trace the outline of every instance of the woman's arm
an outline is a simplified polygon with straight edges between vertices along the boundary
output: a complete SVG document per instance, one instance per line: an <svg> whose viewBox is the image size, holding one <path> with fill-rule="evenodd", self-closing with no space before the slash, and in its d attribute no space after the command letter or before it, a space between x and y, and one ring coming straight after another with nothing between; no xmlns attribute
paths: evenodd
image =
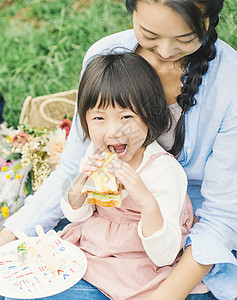
<svg viewBox="0 0 237 300"><path fill-rule="evenodd" d="M237 97L229 106L224 116L212 147L213 151L207 158L205 165L203 181L201 189L202 196L205 200L196 213L200 220L192 229L190 234L191 246L186 249L180 261L168 277L151 296L148 300L159 299L184 299L196 285L201 280L210 287L211 291L220 299L224 298L233 299L237 296L236 275L237 273L236 260L230 249L236 249L237 223L237 208L236 204L237 194L237 162L236 158L237 148L237 144L232 142L237 139ZM207 136L207 142L204 141L202 145L207 144L209 136ZM211 129L216 127L212 126Z"/></svg>
<svg viewBox="0 0 237 300"><path fill-rule="evenodd" d="M214 265L202 265L198 263L193 259L191 251L191 246L188 246L184 252L180 260L176 266L168 277L159 287L147 300L159 300L157 299L166 300L184 300L190 293L193 289L205 276L211 269Z"/></svg>
<svg viewBox="0 0 237 300"><path fill-rule="evenodd" d="M26 233L27 235L32 236L36 235L35 230L35 225L40 224L43 226L45 231L54 228L63 214L60 207L60 200L71 184L72 181L78 173L79 168L79 164L87 148L87 144L83 144L81 140L82 134L79 120L75 113L72 127L68 138L66 146L61 156L61 164L56 167L56 168L44 182L34 195L28 196L25 200L25 205L16 213L8 218L4 224L5 227L14 234L15 229L19 229ZM4 232L0 235L5 236Z"/></svg>

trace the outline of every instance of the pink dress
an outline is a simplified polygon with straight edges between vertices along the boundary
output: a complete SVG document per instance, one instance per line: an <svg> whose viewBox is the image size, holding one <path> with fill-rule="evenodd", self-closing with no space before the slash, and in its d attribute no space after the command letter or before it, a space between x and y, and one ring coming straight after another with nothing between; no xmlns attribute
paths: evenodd
<svg viewBox="0 0 237 300"><path fill-rule="evenodd" d="M178 259L171 265L163 267L157 267L149 258L144 249L140 238L137 231L138 223L140 219L140 212L137 206L129 195L124 198L120 208L105 208L97 206L97 209L90 218L85 221L81 222L72 223L65 227L61 233L61 237L66 240L75 244L81 248L87 257L88 261L88 268L83 278L98 288L111 299L119 300L132 299L146 299L170 273ZM192 225L193 221L193 213L191 203L187 195L180 218L180 224L183 238L180 247L182 249L184 239ZM209 290L201 283L192 291L195 293L207 292ZM157 158L161 155L167 153L161 153L154 155L153 159ZM141 172L151 162L151 160L139 171Z"/></svg>

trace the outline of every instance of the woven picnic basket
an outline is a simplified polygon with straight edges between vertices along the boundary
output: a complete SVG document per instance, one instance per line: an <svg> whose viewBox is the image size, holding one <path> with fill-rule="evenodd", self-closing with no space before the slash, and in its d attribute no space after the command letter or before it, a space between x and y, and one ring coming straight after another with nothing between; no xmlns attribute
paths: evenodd
<svg viewBox="0 0 237 300"><path fill-rule="evenodd" d="M69 117L73 117L74 113L75 106L76 100L77 90L71 90L63 92L33 98L29 96L25 99L20 116L19 125L24 123L36 128L41 129L45 127L52 129L57 125L59 120L64 118L66 114L68 118Z"/></svg>

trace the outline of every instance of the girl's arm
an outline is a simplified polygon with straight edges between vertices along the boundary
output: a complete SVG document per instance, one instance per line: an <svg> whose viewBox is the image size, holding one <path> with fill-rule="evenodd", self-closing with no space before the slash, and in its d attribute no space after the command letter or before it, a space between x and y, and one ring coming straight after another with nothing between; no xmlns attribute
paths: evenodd
<svg viewBox="0 0 237 300"><path fill-rule="evenodd" d="M79 175L76 178L73 182L67 193L69 203L74 210L81 208L86 198L86 194L82 194L82 190L87 179L90 174L98 169L98 167L102 165L101 158L99 154L94 155L88 159Z"/></svg>
<svg viewBox="0 0 237 300"><path fill-rule="evenodd" d="M147 300L155 300L159 299L166 300L184 300L190 293L193 289L205 276L211 269L214 265L202 265L198 263L193 259L191 251L191 246L188 246L184 252L180 260L169 276L167 278L159 287Z"/></svg>
<svg viewBox="0 0 237 300"><path fill-rule="evenodd" d="M158 266L170 265L175 259L181 248L181 230L179 221L182 208L185 200L187 181L186 176L182 168L175 159L163 154L159 159L155 159L150 166L146 167L142 172L141 176L127 164L123 162L117 163L113 163L115 170L115 175L123 184L128 193L140 208L141 214L141 219L138 226L138 232L146 252L150 259Z"/></svg>
<svg viewBox="0 0 237 300"><path fill-rule="evenodd" d="M129 164L122 162L118 162L113 164L115 168L115 175L121 182L125 187L128 193L137 204L141 211L142 232L144 237L148 237L158 231L162 229L164 222L163 217L161 213L159 205L155 198L145 185L140 176Z"/></svg>

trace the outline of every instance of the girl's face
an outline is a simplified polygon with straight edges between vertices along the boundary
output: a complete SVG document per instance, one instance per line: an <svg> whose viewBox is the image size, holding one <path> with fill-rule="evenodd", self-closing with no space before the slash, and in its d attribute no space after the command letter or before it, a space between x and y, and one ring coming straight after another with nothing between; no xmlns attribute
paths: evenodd
<svg viewBox="0 0 237 300"><path fill-rule="evenodd" d="M159 4L152 2L142 1L138 1L137 6L137 10L134 11L133 16L134 29L136 37L141 47L149 51L157 58L162 61L177 61L188 55L192 54L200 48L201 44L194 32L191 30L179 14L164 4Z"/></svg>
<svg viewBox="0 0 237 300"><path fill-rule="evenodd" d="M98 103L94 108L89 110L86 115L86 119L90 138L98 150L117 153L118 158L130 164L137 162L141 163L143 155L144 149L142 146L147 137L148 129L139 116L129 109L124 109L116 104L114 108L110 105L106 108L98 108Z"/></svg>

